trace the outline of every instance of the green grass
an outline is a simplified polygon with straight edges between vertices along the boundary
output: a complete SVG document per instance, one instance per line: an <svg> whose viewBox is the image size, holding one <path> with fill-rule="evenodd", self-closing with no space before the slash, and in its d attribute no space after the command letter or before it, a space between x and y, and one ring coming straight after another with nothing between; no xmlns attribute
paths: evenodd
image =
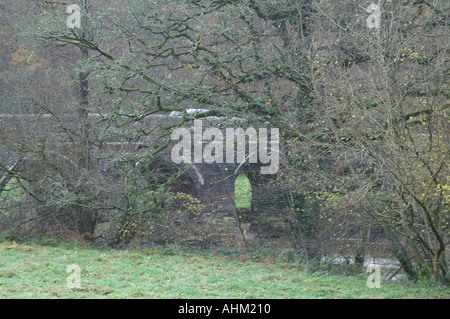
<svg viewBox="0 0 450 319"><path fill-rule="evenodd" d="M242 173L237 176L237 177L235 181L235 194L236 198L235 201L235 205L238 210L250 210L251 208L252 192L252 188L249 180L247 176L243 173Z"/></svg>
<svg viewBox="0 0 450 319"><path fill-rule="evenodd" d="M413 284L404 282L400 283L383 281L381 288L368 288L366 284L367 276L333 276L302 271L292 263L260 259L256 261L243 256L186 253L179 249L171 250L152 249L140 250L103 250L64 245L54 247L22 244L0 243L0 298L428 298L450 298L448 288L426 283ZM71 264L77 264L81 269L81 288L68 288L66 268Z"/></svg>

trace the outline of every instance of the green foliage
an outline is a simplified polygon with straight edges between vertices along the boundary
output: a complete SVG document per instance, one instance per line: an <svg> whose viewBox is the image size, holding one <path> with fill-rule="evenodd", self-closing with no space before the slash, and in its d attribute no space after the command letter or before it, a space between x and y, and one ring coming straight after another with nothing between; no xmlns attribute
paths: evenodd
<svg viewBox="0 0 450 319"><path fill-rule="evenodd" d="M13 232L12 234L13 230L11 229L5 231L1 232L0 233L0 242L3 242L16 240L16 236L14 236Z"/></svg>
<svg viewBox="0 0 450 319"><path fill-rule="evenodd" d="M363 270L360 266L355 263L351 263L347 261L343 260L341 261L337 261L333 258L327 258L327 256L322 256L322 258L315 258L308 263L306 267L307 270L312 273L339 275L343 275L348 276L354 275L361 274Z"/></svg>
<svg viewBox="0 0 450 319"><path fill-rule="evenodd" d="M274 116L279 115L279 111L276 106L271 103L265 99L255 99L248 104L248 109L253 112L262 116Z"/></svg>
<svg viewBox="0 0 450 319"><path fill-rule="evenodd" d="M293 207L295 214L296 218L294 221L293 227L297 227L304 236L311 237L318 234L318 229L317 222L318 218L319 210L317 202L313 200L311 196L295 193L293 195Z"/></svg>

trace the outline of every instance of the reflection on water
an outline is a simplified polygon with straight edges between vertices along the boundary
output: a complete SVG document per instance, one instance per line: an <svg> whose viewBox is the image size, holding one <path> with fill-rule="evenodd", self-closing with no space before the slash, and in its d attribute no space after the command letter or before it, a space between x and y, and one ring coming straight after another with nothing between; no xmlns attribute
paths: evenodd
<svg viewBox="0 0 450 319"><path fill-rule="evenodd" d="M389 243L382 241L377 242L371 242L367 244L364 262L364 270L367 270L367 267L372 266L379 266L381 271L382 278L387 279L397 280L405 275L398 260L393 256ZM321 259L321 263L330 263L338 265L355 265L354 257L358 248L359 239L355 238L344 238L346 239L336 240L322 247L322 251L324 255Z"/></svg>
<svg viewBox="0 0 450 319"><path fill-rule="evenodd" d="M364 268L366 269L370 266L379 266L382 274L385 279L389 279L396 280L404 276L404 274L401 268L400 264L396 259L383 257L378 257L366 256L364 263ZM330 254L332 255L323 256L320 262L326 263L341 264L346 264L350 265L355 263L354 260L354 256L340 256L336 254Z"/></svg>

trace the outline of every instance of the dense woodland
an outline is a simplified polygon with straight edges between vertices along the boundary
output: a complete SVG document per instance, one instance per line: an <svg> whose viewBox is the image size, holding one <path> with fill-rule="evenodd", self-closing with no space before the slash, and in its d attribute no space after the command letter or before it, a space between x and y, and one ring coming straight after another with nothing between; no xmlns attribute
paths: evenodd
<svg viewBox="0 0 450 319"><path fill-rule="evenodd" d="M449 169L449 2L444 0L380 0L380 28L368 28L370 0L305 1L301 0L177 0L173 1L111 0L73 0L81 9L81 28L67 28L68 3L63 1L2 0L0 14L0 123L15 121L13 125L0 124L0 237L18 241L43 236L56 236L76 240L95 241L96 226L107 217L114 221L105 241L115 248L132 241L148 243L157 235L171 243L182 243L192 235L205 245L229 244L221 225L203 225L200 218L207 208L195 197L179 189L184 172L162 157L169 144L168 138L173 130L197 119L212 115L228 120L243 118L254 127L279 127L283 161L276 176L270 180L270 196L282 194L286 202L282 209L290 225L290 245L304 254L307 262L320 255L327 244L338 253L347 247L346 239L353 239L355 262L362 265L367 250L383 241L411 280L431 277L448 283L450 173ZM109 150L105 144L112 129L123 143L132 143L152 134L155 138L139 152ZM137 125L152 116L187 109L200 109L208 111L184 115L175 123L164 123L148 130ZM61 135L70 142L64 147L55 147ZM109 160L108 174L100 156ZM136 169L136 161L147 169Z"/></svg>

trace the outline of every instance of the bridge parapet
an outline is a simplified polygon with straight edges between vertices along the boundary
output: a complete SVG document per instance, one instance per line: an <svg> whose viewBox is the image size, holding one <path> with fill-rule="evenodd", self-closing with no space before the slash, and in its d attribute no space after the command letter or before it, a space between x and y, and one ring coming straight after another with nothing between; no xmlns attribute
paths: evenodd
<svg viewBox="0 0 450 319"><path fill-rule="evenodd" d="M208 206L205 216L213 220L222 220L234 224L236 216L234 180L239 174L244 172L250 177L254 191L252 217L244 223L249 238L278 236L288 230L288 224L281 222L277 224L273 222L274 218L280 221L284 220L284 205L279 194L268 194L263 191L275 176L261 176L260 171L261 163L226 163L224 159L223 163L197 163L193 162L178 164L192 180L193 189L189 191ZM125 116L114 116L99 114L89 114L84 124L88 124L90 132L89 137L91 155L100 160L102 167L111 166L111 159L122 152L131 154L138 159L146 156L159 138L158 144L164 144L170 136L165 128L178 126L182 118L176 114L171 115L149 115L137 121ZM81 123L79 118L73 114L54 115L50 114L0 114L0 140L4 141L3 145L8 149L7 162L11 163L18 158L18 148L22 140L31 145L43 145L57 153L61 158L70 157L69 153L71 148L80 143ZM242 119L229 119L211 116L202 118L203 130L210 128L219 128L225 133L226 128L245 125ZM158 155L171 161L171 150L176 141L174 141ZM192 133L195 125L190 119L181 125ZM104 172L111 172L111 169L104 169ZM192 155L194 152L194 144L192 144ZM203 140L203 145L210 141ZM138 168L139 161L135 160ZM224 145L224 155L226 150Z"/></svg>

